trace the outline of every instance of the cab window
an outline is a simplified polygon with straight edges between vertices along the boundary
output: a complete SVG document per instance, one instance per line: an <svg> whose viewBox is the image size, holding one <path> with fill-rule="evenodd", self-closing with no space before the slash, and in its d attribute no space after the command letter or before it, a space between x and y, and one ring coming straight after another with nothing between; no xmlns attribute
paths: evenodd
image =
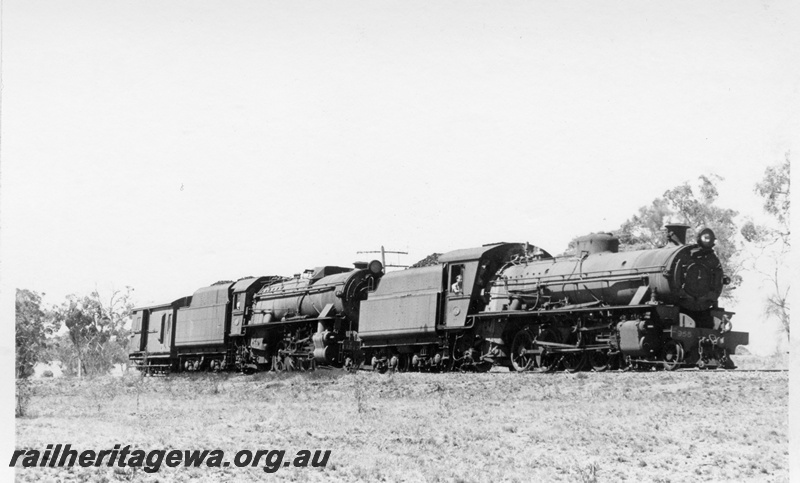
<svg viewBox="0 0 800 483"><path fill-rule="evenodd" d="M464 265L451 265L450 270L449 282L450 286L450 293L457 294L464 294L463 279Z"/></svg>

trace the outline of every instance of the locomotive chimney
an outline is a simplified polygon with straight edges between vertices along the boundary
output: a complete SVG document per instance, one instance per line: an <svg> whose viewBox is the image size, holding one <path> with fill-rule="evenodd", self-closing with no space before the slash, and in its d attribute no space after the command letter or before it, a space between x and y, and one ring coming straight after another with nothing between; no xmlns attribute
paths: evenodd
<svg viewBox="0 0 800 483"><path fill-rule="evenodd" d="M667 232L667 238L668 242L677 245L686 245L686 236L689 226L684 224L666 224L665 228Z"/></svg>

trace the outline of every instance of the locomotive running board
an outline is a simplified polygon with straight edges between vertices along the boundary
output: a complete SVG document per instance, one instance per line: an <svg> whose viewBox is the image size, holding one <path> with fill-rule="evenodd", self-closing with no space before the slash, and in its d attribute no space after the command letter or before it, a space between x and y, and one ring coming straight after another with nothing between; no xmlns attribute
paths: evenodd
<svg viewBox="0 0 800 483"><path fill-rule="evenodd" d="M281 325L295 324L301 322L315 322L324 321L335 320L335 317L324 317L322 318L299 318L287 320L269 322L265 323L245 325L241 327L244 329L253 328L259 328L276 326Z"/></svg>
<svg viewBox="0 0 800 483"><path fill-rule="evenodd" d="M547 310L525 311L526 310L495 312L482 312L471 316L477 318L500 317L516 317L536 315L547 315L566 314L591 312L613 310L652 309L657 305L650 304L641 304L637 305L599 306L576 308L563 308Z"/></svg>

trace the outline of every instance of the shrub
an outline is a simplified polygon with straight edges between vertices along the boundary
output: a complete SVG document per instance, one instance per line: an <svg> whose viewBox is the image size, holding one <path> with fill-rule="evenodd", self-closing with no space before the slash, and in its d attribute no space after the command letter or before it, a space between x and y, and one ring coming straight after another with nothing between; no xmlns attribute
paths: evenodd
<svg viewBox="0 0 800 483"><path fill-rule="evenodd" d="M25 378L18 378L16 381L16 396L15 417L25 417L28 413L28 406L33 393L33 388L29 379Z"/></svg>

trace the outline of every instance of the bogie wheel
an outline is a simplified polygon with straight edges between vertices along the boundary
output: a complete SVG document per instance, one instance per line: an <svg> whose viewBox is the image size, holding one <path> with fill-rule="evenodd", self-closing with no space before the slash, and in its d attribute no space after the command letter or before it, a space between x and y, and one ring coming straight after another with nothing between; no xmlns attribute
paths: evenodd
<svg viewBox="0 0 800 483"><path fill-rule="evenodd" d="M377 357L373 356L372 361L372 371L382 374L386 373L388 369L388 365L384 362L378 359Z"/></svg>
<svg viewBox="0 0 800 483"><path fill-rule="evenodd" d="M399 361L397 371L400 372L408 372L410 368L411 364L411 354L398 354Z"/></svg>
<svg viewBox="0 0 800 483"><path fill-rule="evenodd" d="M357 371L357 368L354 360L352 357L348 356L349 357L346 357L343 363L343 369L347 372L348 372L352 373Z"/></svg>
<svg viewBox="0 0 800 483"><path fill-rule="evenodd" d="M272 369L272 370L277 372L281 372L285 370L284 360L282 356L276 356L273 356L272 365L271 363Z"/></svg>
<svg viewBox="0 0 800 483"><path fill-rule="evenodd" d="M516 334L513 340L511 350L511 360L512 370L522 372L529 370L533 365L535 361L532 355L525 354L524 352L533 348L533 338L527 330L522 330Z"/></svg>
<svg viewBox="0 0 800 483"><path fill-rule="evenodd" d="M612 370L617 370L621 369L621 366L623 362L623 358L618 352L611 354L607 354L608 364L608 368Z"/></svg>
<svg viewBox="0 0 800 483"><path fill-rule="evenodd" d="M309 357L303 360L302 363L303 370L311 372L316 370L316 360L311 356L309 356Z"/></svg>
<svg viewBox="0 0 800 483"><path fill-rule="evenodd" d="M589 353L589 363L593 371L597 372L601 372L605 371L609 369L610 363L610 359L606 351L600 350L596 350Z"/></svg>
<svg viewBox="0 0 800 483"><path fill-rule="evenodd" d="M550 372L555 370L560 360L559 354L553 352L545 346L535 344L537 341L548 342L560 342L560 338L557 333L551 329L547 329L542 332L533 340L533 349L539 348L543 351L534 356L534 370L537 372Z"/></svg>
<svg viewBox="0 0 800 483"><path fill-rule="evenodd" d="M580 372L586 366L588 359L588 355L586 351L581 352L572 352L566 353L562 359L562 365L565 370L570 373Z"/></svg>
<svg viewBox="0 0 800 483"><path fill-rule="evenodd" d="M441 371L444 372L453 372L455 369L455 358L451 355L447 357L442 361L442 366Z"/></svg>
<svg viewBox="0 0 800 483"><path fill-rule="evenodd" d="M680 366L683 361L684 353L682 346L678 341L672 340L666 342L663 351L663 360L662 364L665 370L672 371L676 370Z"/></svg>
<svg viewBox="0 0 800 483"><path fill-rule="evenodd" d="M355 373L360 370L360 369L363 364L363 359L357 356L347 356L344 362L343 367L346 371L351 373Z"/></svg>

